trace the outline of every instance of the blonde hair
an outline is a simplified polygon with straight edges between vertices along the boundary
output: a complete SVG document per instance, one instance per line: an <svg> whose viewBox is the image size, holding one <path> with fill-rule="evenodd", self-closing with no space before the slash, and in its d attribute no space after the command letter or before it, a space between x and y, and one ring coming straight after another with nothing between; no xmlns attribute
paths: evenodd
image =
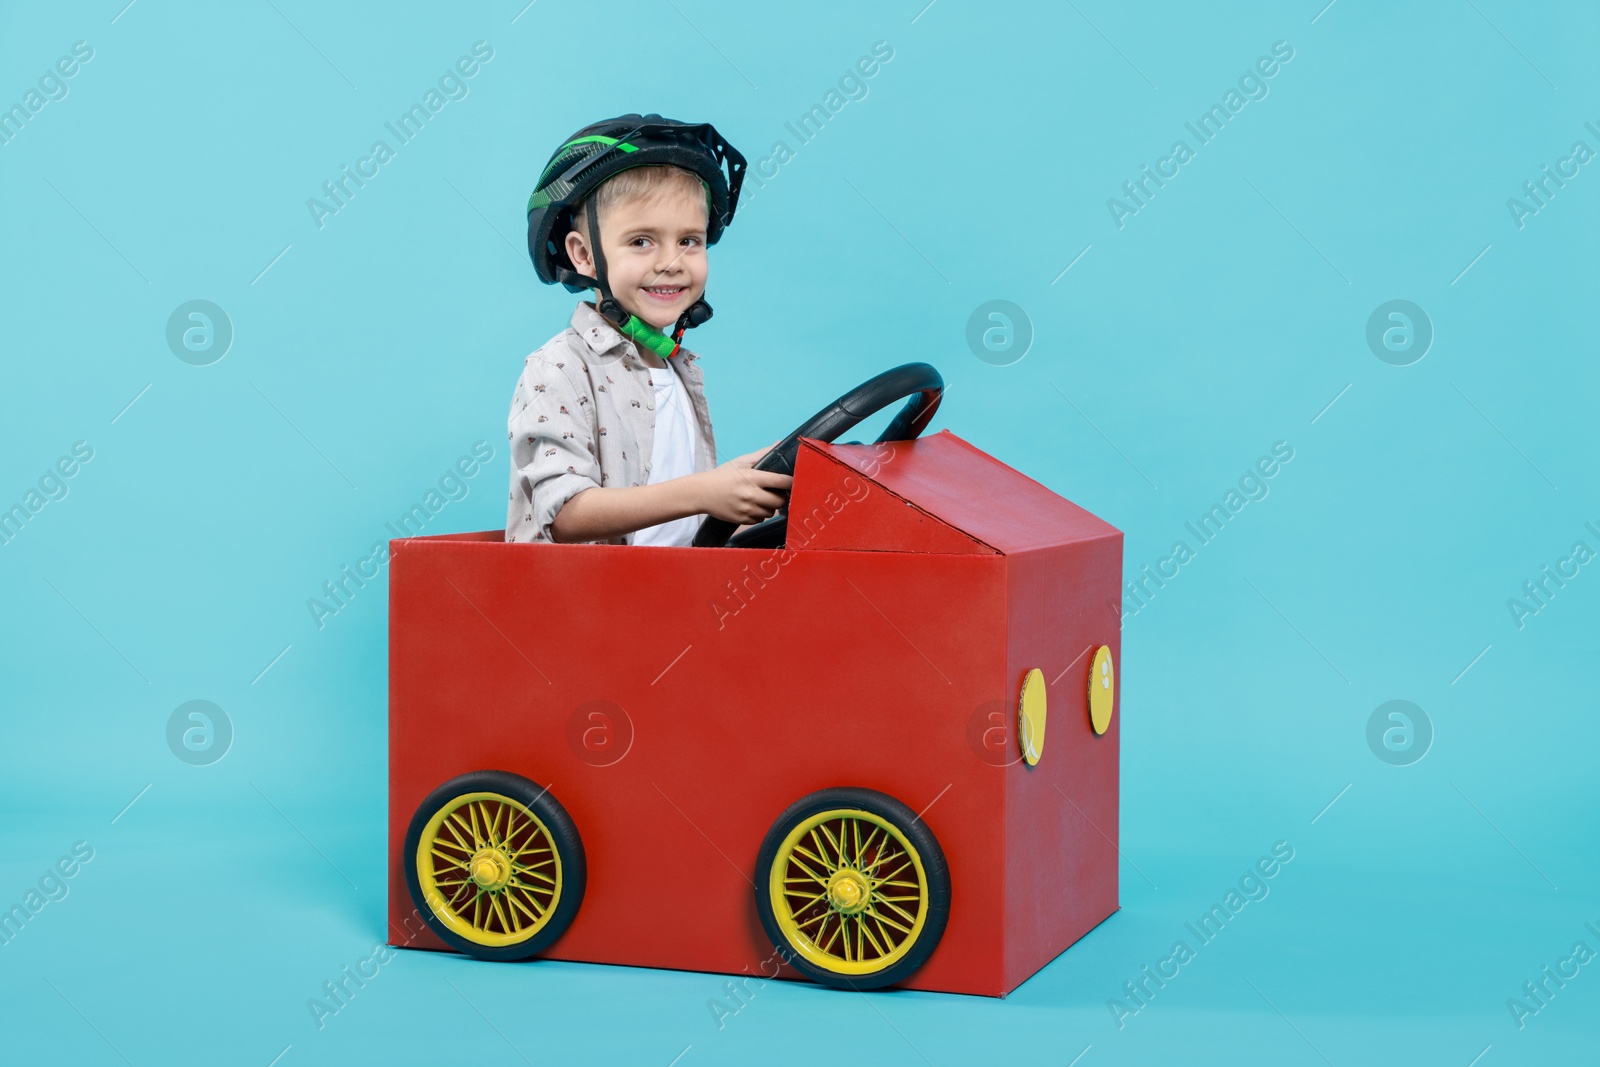
<svg viewBox="0 0 1600 1067"><path fill-rule="evenodd" d="M593 198L598 216L604 216L609 209L621 203L637 199L652 200L674 192L703 198L707 204L708 222L710 212L709 191L703 181L691 171L665 164L634 167L621 171L605 181L585 199L575 202L571 209L572 229L592 246L592 240L587 227L586 202Z"/></svg>

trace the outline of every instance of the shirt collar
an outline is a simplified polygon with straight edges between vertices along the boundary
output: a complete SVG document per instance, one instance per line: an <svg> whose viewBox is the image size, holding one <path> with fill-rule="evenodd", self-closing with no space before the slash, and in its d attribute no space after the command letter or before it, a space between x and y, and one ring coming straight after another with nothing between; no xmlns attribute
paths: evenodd
<svg viewBox="0 0 1600 1067"><path fill-rule="evenodd" d="M633 348L633 344L588 302L579 301L570 320L571 327L583 341L590 355L598 360L615 359L620 354L642 364ZM681 347L673 359L683 362L694 362L699 356L685 347Z"/></svg>

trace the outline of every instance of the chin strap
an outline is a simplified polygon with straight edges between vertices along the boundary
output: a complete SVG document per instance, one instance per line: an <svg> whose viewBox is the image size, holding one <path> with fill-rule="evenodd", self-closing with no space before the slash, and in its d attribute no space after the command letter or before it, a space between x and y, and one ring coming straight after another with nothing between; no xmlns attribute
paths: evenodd
<svg viewBox="0 0 1600 1067"><path fill-rule="evenodd" d="M628 312L612 295L608 281L604 255L600 240L595 197L591 195L584 204L597 277L592 279L570 272L572 278L599 291L598 312L621 332L665 359L675 355L681 346L681 340L687 329L704 324L713 314L711 306L702 298L696 300L678 319L670 336Z"/></svg>
<svg viewBox="0 0 1600 1067"><path fill-rule="evenodd" d="M631 314L619 329L623 334L632 338L662 358L667 359L677 354L680 346L682 330L678 330L676 336L670 336Z"/></svg>

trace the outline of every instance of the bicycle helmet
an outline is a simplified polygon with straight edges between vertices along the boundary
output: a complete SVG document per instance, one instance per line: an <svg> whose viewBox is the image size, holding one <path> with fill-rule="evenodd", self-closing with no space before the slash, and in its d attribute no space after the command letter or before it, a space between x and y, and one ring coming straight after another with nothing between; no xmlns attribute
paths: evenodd
<svg viewBox="0 0 1600 1067"><path fill-rule="evenodd" d="M528 249L539 277L546 284L559 282L571 293L594 288L600 292L599 312L625 333L666 357L676 351L685 329L702 324L712 316L711 306L700 298L680 316L670 338L627 312L610 292L599 234L597 211L592 193L606 180L628 168L650 165L671 165L694 173L703 181L708 193L707 246L715 244L734 215L746 166L745 158L724 140L709 123L689 124L655 115L628 114L584 127L558 148L542 171L528 204ZM572 208L584 200L589 232L593 238L596 278L578 273L566 251L565 237L573 229Z"/></svg>

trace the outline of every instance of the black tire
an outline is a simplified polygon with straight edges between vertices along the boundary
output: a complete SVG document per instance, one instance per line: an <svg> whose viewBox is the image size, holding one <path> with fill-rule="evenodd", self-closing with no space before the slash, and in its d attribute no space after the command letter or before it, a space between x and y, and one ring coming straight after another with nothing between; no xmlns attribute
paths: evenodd
<svg viewBox="0 0 1600 1067"><path fill-rule="evenodd" d="M459 776L438 787L418 807L408 827L402 859L410 897L423 920L450 948L483 960L504 961L527 959L547 949L569 927L581 904L586 884L586 859L578 831L564 808L549 791L524 777L505 771L483 770ZM447 815L429 831L437 816L450 810L465 814L476 850L464 846L468 834ZM434 845L425 861L417 855L425 831ZM491 879L488 887L468 870L474 861ZM513 806L491 798L465 802L472 794L490 794L513 801ZM431 904L422 885L425 877L434 885L437 900ZM502 823L503 839L497 843L488 823ZM538 884L553 868L555 891ZM455 866L439 861L458 858L458 852L467 858ZM531 812L540 826L524 820ZM453 887L457 892L452 899L443 896ZM525 860L528 866L518 871L517 860ZM481 923L472 913L482 908ZM493 886L500 876L508 881ZM485 822L480 836L479 819Z"/></svg>
<svg viewBox="0 0 1600 1067"><path fill-rule="evenodd" d="M812 793L789 807L774 823L762 843L757 862L756 905L763 927L782 958L811 980L833 988L863 990L886 987L906 979L924 963L940 941L949 917L951 886L946 858L934 834L909 807L887 794L862 788L831 788ZM890 883L918 882L912 890ZM849 949L853 929L859 950ZM845 838L841 849L832 834Z"/></svg>

